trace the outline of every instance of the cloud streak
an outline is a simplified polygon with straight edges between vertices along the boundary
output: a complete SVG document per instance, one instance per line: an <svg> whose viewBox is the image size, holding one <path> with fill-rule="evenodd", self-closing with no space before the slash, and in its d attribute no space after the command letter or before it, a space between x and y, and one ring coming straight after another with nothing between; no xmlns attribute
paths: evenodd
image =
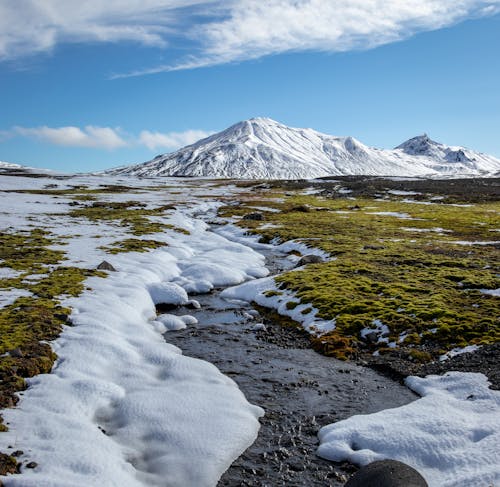
<svg viewBox="0 0 500 487"><path fill-rule="evenodd" d="M128 142L119 135L119 129L115 129L108 127L101 127L88 125L82 129L78 127L70 126L55 128L45 126L33 128L19 127L14 127L11 132L13 134L36 139L56 145L63 146L77 147L96 148L111 150L127 146Z"/></svg>
<svg viewBox="0 0 500 487"><path fill-rule="evenodd" d="M188 130L184 132L176 132L164 133L145 131L140 132L139 142L151 150L164 149L175 149L192 144L212 134L214 132L207 132L199 130Z"/></svg>
<svg viewBox="0 0 500 487"><path fill-rule="evenodd" d="M181 28L189 17L188 9L211 4L213 0L88 0L81 2L62 0L1 0L0 5L0 60L9 60L42 52L49 52L59 44L95 42L100 43L114 43L126 41L154 47L167 47L170 37L177 29Z"/></svg>
<svg viewBox="0 0 500 487"><path fill-rule="evenodd" d="M42 126L33 128L16 126L9 130L0 132L0 141L9 139L18 136L25 137L60 146L113 150L125 147L144 146L151 150L165 149L174 150L193 143L214 133L200 130L187 130L183 132L171 132L163 133L144 130L137 136L123 134L120 128L102 127L89 125L82 128L73 126L55 127Z"/></svg>
<svg viewBox="0 0 500 487"><path fill-rule="evenodd" d="M466 19L492 15L500 12L500 0L265 0L142 0L90 0L78 3L61 0L3 0L0 4L0 60L51 50L59 43L76 42L111 42L132 41L143 45L169 49L171 43L187 41L192 50L187 57L173 64L155 66L114 77L133 76L245 61L279 53L308 51L325 52L338 52L359 49L368 49L407 38L419 32L433 30L453 25Z"/></svg>

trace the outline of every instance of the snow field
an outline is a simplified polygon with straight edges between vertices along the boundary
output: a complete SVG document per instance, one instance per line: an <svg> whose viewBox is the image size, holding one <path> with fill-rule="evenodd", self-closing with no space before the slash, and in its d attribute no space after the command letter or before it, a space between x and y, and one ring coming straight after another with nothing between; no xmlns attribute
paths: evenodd
<svg viewBox="0 0 500 487"><path fill-rule="evenodd" d="M50 228L56 234L74 233L65 247L68 264L93 268L105 257L118 271L109 273L107 278L89 278L85 284L87 289L77 298L66 299L61 303L72 308L71 324L52 345L58 357L52 373L31 378L17 408L2 411L10 430L0 435L0 451L23 450L20 461L38 463L35 469L23 469L22 474L1 478L5 486L70 487L84 485L197 487L214 486L224 471L256 438L262 409L248 403L236 384L210 363L184 356L178 348L166 343L162 332L196 323L193 316L156 315L155 303L188 304L188 293L197 290L207 291L219 286L240 284L246 280L267 275L263 256L245 246L208 231L207 225L191 215L208 212L213 205L200 205L175 212L164 221L189 230L190 235L172 231L156 235L169 245L147 253L126 253L108 256L96 248L103 243L129 237L125 230L115 226L71 221L62 215ZM3 199L14 210L6 224L16 223L21 227L31 224L31 195L4 194ZM54 200L44 195L35 195L42 209L34 205L34 212L52 211L65 199ZM48 220L40 218L39 225L47 224ZM95 238L96 231L103 237Z"/></svg>

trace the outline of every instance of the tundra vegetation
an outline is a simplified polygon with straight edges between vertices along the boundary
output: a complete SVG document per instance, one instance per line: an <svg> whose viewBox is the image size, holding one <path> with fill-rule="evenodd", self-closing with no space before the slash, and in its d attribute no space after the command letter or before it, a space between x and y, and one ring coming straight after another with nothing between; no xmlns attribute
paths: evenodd
<svg viewBox="0 0 500 487"><path fill-rule="evenodd" d="M354 196L343 188L314 195L305 193L300 189L281 188L276 184L270 188L254 189L236 204L222 207L218 214L223 217L242 217L259 207L265 219L259 221L240 218L237 223L266 242L299 241L328 253L332 257L326 262L307 265L299 270L289 271L275 278L279 289L292 291L302 304L310 304L318 310L318 317L336 322L335 330L312 339L313 346L322 353L344 359L357 357L361 354L382 354L397 350L413 361L429 361L454 348L474 344L479 345L497 342L500 338L500 298L483 292L500 288L499 253L500 206L497 199L466 204L457 196L442 198L433 194L419 195L418 200L397 193L381 192L371 196ZM386 325L389 330L383 337L377 332L377 324ZM298 303L290 302L286 308L296 307Z"/></svg>

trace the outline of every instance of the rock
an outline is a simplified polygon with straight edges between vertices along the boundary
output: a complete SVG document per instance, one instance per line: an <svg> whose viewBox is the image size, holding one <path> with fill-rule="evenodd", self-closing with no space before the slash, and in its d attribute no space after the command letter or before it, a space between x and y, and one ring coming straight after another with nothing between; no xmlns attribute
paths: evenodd
<svg viewBox="0 0 500 487"><path fill-rule="evenodd" d="M22 358L25 356L20 348L16 348L16 349L10 351L9 354L11 357L16 358Z"/></svg>
<svg viewBox="0 0 500 487"><path fill-rule="evenodd" d="M375 330L364 335L363 339L367 342L370 343L377 343L379 336Z"/></svg>
<svg viewBox="0 0 500 487"><path fill-rule="evenodd" d="M23 455L25 453L21 450L17 450L15 451L10 455L14 457L19 457Z"/></svg>
<svg viewBox="0 0 500 487"><path fill-rule="evenodd" d="M320 263L324 262L323 258L317 255L311 254L303 256L297 263L295 267L299 267L307 264Z"/></svg>
<svg viewBox="0 0 500 487"><path fill-rule="evenodd" d="M243 220L252 220L259 221L264 220L264 216L262 213L256 212L252 212L254 213L249 213L243 216Z"/></svg>
<svg viewBox="0 0 500 487"><path fill-rule="evenodd" d="M364 250L381 250L385 249L385 247L381 245L376 245L368 244L363 247Z"/></svg>
<svg viewBox="0 0 500 487"><path fill-rule="evenodd" d="M290 211L295 212L308 212L310 211L310 207L307 205L298 205L291 208Z"/></svg>
<svg viewBox="0 0 500 487"><path fill-rule="evenodd" d="M102 261L97 267L98 270L104 270L116 272L116 270L110 263L106 261Z"/></svg>
<svg viewBox="0 0 500 487"><path fill-rule="evenodd" d="M28 468L33 469L37 467L39 465L35 462L28 462L30 463L26 464L26 468Z"/></svg>
<svg viewBox="0 0 500 487"><path fill-rule="evenodd" d="M413 468L401 462L393 460L384 460L374 462L363 467L345 484L345 487L429 487L424 478Z"/></svg>

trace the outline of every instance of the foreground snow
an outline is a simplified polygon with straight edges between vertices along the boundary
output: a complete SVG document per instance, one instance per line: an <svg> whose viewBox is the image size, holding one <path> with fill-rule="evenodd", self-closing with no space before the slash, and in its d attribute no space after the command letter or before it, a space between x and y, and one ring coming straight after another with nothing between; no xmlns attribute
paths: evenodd
<svg viewBox="0 0 500 487"><path fill-rule="evenodd" d="M500 450L500 392L489 389L486 377L482 374L450 372L443 376L411 377L406 379L407 385L423 397L412 403L398 408L386 410L373 414L353 417L324 427L320 430L319 437L321 443L317 453L322 457L334 461L348 461L360 465L387 458L398 460L413 466L423 475L431 487L493 486L500 484L500 470L497 457Z"/></svg>
<svg viewBox="0 0 500 487"><path fill-rule="evenodd" d="M0 435L0 451L23 450L22 460L39 464L35 469L24 469L22 474L1 478L6 486L68 487L85 485L197 487L214 486L224 471L255 440L259 427L258 418L264 413L259 407L249 404L234 382L209 363L184 356L178 348L166 343L162 334L167 328L168 316L156 318L155 302L184 303L190 290L209 290L215 286L232 285L267 274L263 257L250 248L208 231L207 225L191 215L196 211L207 212L212 205L204 204L170 214L164 221L189 229L189 235L170 230L154 236L163 239L168 246L146 253L131 253L108 257L118 272L110 272L107 278L92 277L86 281L87 290L79 297L67 299L62 303L72 308L72 323L52 345L59 358L52 373L33 378L18 407L1 412L11 430ZM66 247L69 263L92 268L102 259L103 253L97 249L101 243L127 237L117 226L80 224L60 216L50 229L74 233ZM60 200L53 201L50 196L36 195L37 204L26 205L33 195L3 193L2 200L12 212L6 223L17 223L18 228L32 224L31 215L39 210L61 210ZM145 199L159 197L153 193L141 196ZM192 317L184 317L184 323L194 323ZM47 223L44 218L37 218L38 224Z"/></svg>

